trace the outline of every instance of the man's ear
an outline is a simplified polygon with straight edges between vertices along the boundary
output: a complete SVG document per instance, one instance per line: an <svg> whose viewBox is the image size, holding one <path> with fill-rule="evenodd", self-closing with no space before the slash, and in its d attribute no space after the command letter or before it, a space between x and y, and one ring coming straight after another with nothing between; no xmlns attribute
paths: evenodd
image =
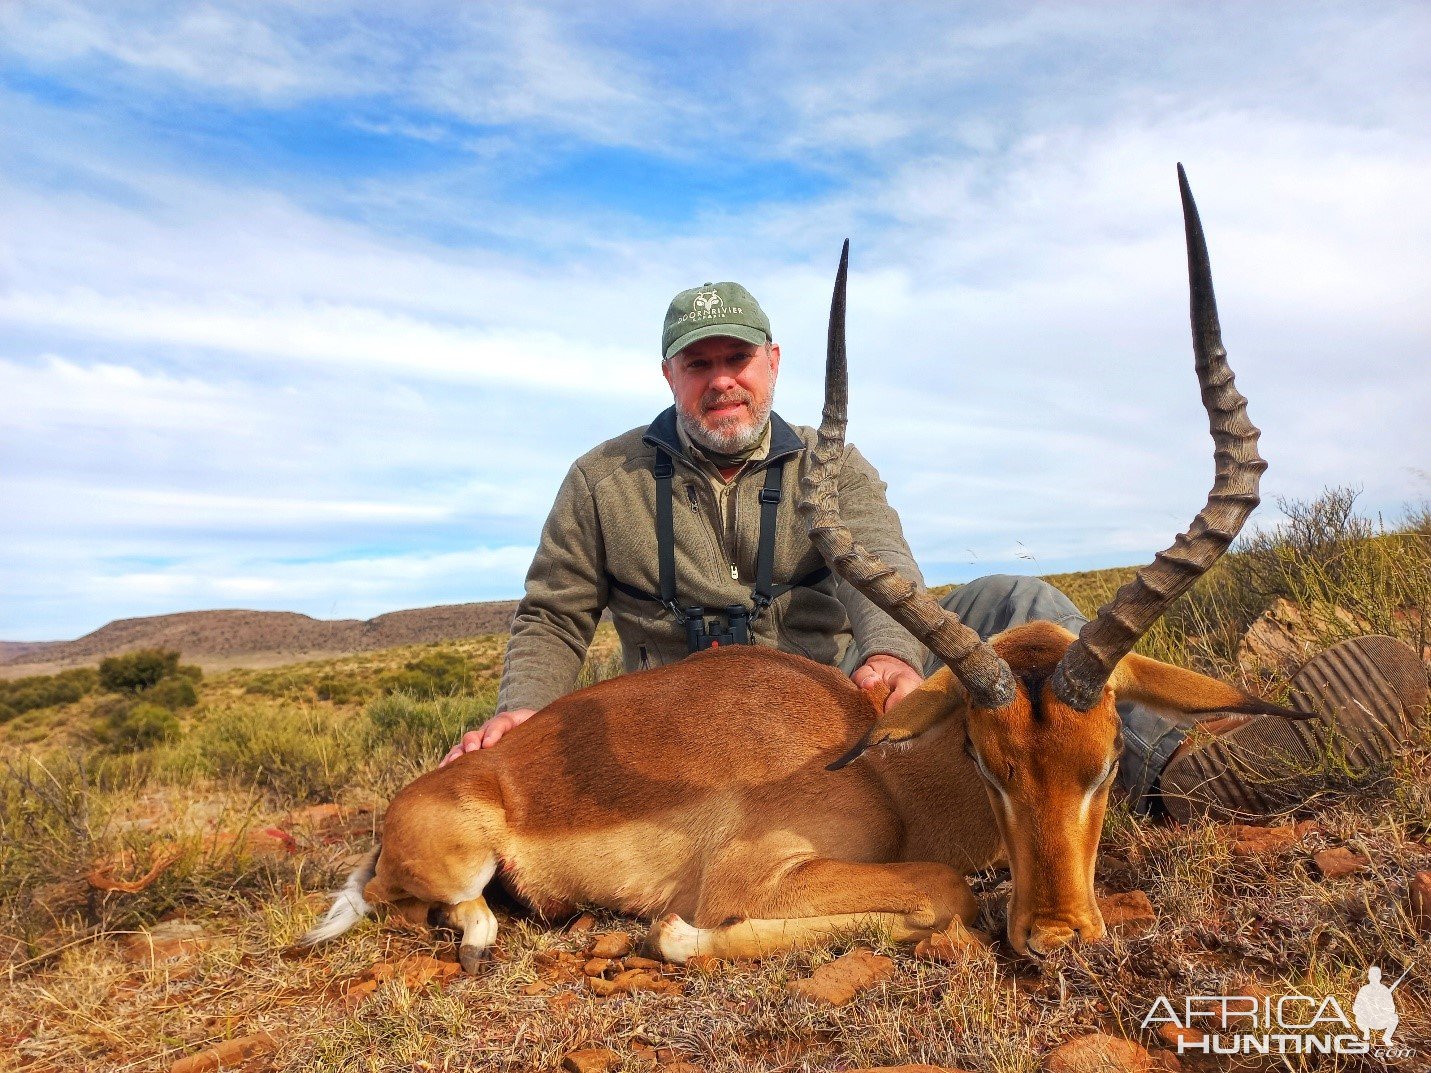
<svg viewBox="0 0 1431 1073"><path fill-rule="evenodd" d="M674 388L672 384L671 369L671 359L667 358L662 360L661 365L661 369L663 376L667 383L669 388L674 392Z"/></svg>
<svg viewBox="0 0 1431 1073"><path fill-rule="evenodd" d="M779 344L772 341L767 345L771 370L772 379L776 378L778 374L781 352Z"/></svg>
<svg viewBox="0 0 1431 1073"><path fill-rule="evenodd" d="M1224 712L1278 715L1290 719L1311 719L1314 714L1299 712L1272 704L1216 679L1136 654L1129 654L1120 661L1110 680L1118 700L1131 700L1191 714Z"/></svg>
<svg viewBox="0 0 1431 1073"><path fill-rule="evenodd" d="M871 728L853 748L827 769L836 770L850 763L870 747L907 741L929 730L948 719L967 715L969 704L968 693L949 668L943 667L886 712L879 716Z"/></svg>

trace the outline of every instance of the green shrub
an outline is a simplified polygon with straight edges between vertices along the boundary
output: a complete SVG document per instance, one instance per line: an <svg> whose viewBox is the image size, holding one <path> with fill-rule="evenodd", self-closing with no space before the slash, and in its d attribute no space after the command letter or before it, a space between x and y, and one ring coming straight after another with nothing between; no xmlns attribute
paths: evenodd
<svg viewBox="0 0 1431 1073"><path fill-rule="evenodd" d="M194 706L198 701L198 695L192 680L186 677L172 677L163 679L142 694L143 699L151 704L160 706L171 711Z"/></svg>
<svg viewBox="0 0 1431 1073"><path fill-rule="evenodd" d="M99 684L108 691L123 693L136 693L156 685L161 679L178 674L180 654L176 651L156 649L144 649L117 656L105 658L99 665L98 678Z"/></svg>
<svg viewBox="0 0 1431 1073"><path fill-rule="evenodd" d="M320 802L333 800L341 790L352 784L365 753L364 728L359 720L316 709L306 709L284 704L249 702L241 707L210 712L190 733L182 744L190 762L204 773L271 790L285 799Z"/></svg>
<svg viewBox="0 0 1431 1073"><path fill-rule="evenodd" d="M471 691L474 675L469 660L462 653L451 651L432 651L406 663L401 671L392 672L383 678L384 691L391 693L407 693L419 697L434 697Z"/></svg>
<svg viewBox="0 0 1431 1073"><path fill-rule="evenodd" d="M422 698L410 694L394 693L375 699L366 708L370 742L376 746L389 748L399 755L417 762L422 766L444 754L465 731L488 720L495 710L495 690L489 688L477 696L443 696Z"/></svg>
<svg viewBox="0 0 1431 1073"><path fill-rule="evenodd" d="M1296 604L1318 644L1328 646L1351 636L1378 633L1400 638L1419 651L1428 643L1431 609L1431 507L1412 508L1398 527L1364 517L1355 512L1356 489L1330 488L1312 501L1278 500L1286 522L1246 536L1158 620L1136 647L1140 653L1223 677L1237 677L1239 644L1251 624L1280 598ZM1049 576L1089 617L1135 572L1130 569Z"/></svg>
<svg viewBox="0 0 1431 1073"><path fill-rule="evenodd" d="M76 702L94 689L98 681L98 675L93 668L75 668L50 676L33 676L7 681L0 681L0 722L26 711Z"/></svg>
<svg viewBox="0 0 1431 1073"><path fill-rule="evenodd" d="M113 708L104 728L106 742L116 750L131 751L148 748L177 736L179 731L179 720L169 708L144 701L138 701Z"/></svg>

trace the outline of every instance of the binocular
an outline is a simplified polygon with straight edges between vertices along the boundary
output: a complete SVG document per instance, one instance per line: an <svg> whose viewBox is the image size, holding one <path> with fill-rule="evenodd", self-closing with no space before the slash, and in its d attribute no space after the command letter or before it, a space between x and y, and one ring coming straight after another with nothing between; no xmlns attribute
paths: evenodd
<svg viewBox="0 0 1431 1073"><path fill-rule="evenodd" d="M690 607L685 609L685 622L688 646L688 651L692 653L723 645L750 644L750 609L740 604L725 607L724 612L714 612L708 615L703 607Z"/></svg>

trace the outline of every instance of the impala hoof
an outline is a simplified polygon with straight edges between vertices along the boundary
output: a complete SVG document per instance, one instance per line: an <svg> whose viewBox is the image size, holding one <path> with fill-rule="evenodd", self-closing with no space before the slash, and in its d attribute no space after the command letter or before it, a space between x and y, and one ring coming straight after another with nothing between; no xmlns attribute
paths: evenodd
<svg viewBox="0 0 1431 1073"><path fill-rule="evenodd" d="M463 972L469 975L478 975L480 971L490 959L490 948L480 948L473 946L460 946L459 951L459 961Z"/></svg>
<svg viewBox="0 0 1431 1073"><path fill-rule="evenodd" d="M669 962L681 964L697 953L700 930L687 923L677 914L671 913L652 924L646 944L650 952Z"/></svg>

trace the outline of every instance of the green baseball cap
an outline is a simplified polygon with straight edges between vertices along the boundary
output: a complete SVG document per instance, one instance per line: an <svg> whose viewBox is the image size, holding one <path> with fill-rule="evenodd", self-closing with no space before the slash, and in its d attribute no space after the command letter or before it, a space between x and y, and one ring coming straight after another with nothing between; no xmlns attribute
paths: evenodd
<svg viewBox="0 0 1431 1073"><path fill-rule="evenodd" d="M708 283L682 291L671 301L666 314L662 337L663 359L668 359L689 345L703 339L719 336L732 337L754 345L762 345L771 340L770 320L749 291L735 282Z"/></svg>

